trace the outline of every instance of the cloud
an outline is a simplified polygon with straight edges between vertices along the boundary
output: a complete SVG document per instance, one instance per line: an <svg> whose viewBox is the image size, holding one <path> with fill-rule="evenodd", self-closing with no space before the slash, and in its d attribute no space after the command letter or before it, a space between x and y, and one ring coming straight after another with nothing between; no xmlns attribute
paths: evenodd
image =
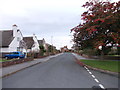
<svg viewBox="0 0 120 90"><path fill-rule="evenodd" d="M13 24L17 24L23 34L23 36L27 36L30 35L31 37L34 32L38 38L45 38L45 40L49 43L51 43L51 36L53 36L53 44L56 45L57 48L60 48L60 46L68 45L69 47L73 44L70 43L71 38L68 36L70 33L70 29L80 23L80 14L86 9L81 8L81 4L85 3L80 0L0 0L0 25L1 25L0 29L4 30L5 29L11 29Z"/></svg>

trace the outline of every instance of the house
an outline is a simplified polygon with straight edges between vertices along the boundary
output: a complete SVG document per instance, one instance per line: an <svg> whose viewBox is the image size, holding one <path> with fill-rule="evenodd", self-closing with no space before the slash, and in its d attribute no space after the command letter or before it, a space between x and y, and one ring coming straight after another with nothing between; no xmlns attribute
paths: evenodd
<svg viewBox="0 0 120 90"><path fill-rule="evenodd" d="M38 40L39 46L44 46L45 50L47 50L47 46L44 38L42 40Z"/></svg>
<svg viewBox="0 0 120 90"><path fill-rule="evenodd" d="M57 51L56 47L47 43L46 42L47 51L49 54L54 53L58 52Z"/></svg>
<svg viewBox="0 0 120 90"><path fill-rule="evenodd" d="M37 52L37 54L40 50L38 41L36 36L35 35L34 33L33 36L29 37L23 37L24 42L25 41L27 49L27 52Z"/></svg>
<svg viewBox="0 0 120 90"><path fill-rule="evenodd" d="M68 46L65 46L61 48L61 52L68 52L70 50L66 47Z"/></svg>
<svg viewBox="0 0 120 90"><path fill-rule="evenodd" d="M12 28L12 30L1 30L0 33L0 38L1 36L0 43L0 48L1 52L3 55L7 53L9 53L15 51L19 51L26 52L26 44L23 40L23 36L20 30L19 30L17 25L13 25Z"/></svg>

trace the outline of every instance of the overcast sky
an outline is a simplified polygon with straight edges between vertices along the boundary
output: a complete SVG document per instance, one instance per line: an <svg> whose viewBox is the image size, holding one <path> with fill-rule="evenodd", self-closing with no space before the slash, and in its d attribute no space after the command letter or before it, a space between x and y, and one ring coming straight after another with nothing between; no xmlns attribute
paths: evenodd
<svg viewBox="0 0 120 90"><path fill-rule="evenodd" d="M52 40L53 46L54 44L57 48L58 49L63 46L67 45L70 48L72 45L72 43L70 42L72 38L71 37L70 29L74 27L80 23L81 22L80 17L80 16L85 10L85 9L81 7L87 0L0 0L0 30L11 29L12 29L12 25L15 24L18 26L24 36L31 36L34 34L36 35L38 39L40 39L44 38L45 39L47 43L51 44L51 36L53 37ZM117 1L119 0L115 0Z"/></svg>

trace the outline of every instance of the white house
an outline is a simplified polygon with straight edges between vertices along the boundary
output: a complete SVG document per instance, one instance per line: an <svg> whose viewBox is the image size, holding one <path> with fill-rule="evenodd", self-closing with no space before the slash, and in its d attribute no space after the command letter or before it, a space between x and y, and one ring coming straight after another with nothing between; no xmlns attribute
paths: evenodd
<svg viewBox="0 0 120 90"><path fill-rule="evenodd" d="M33 36L29 37L23 37L24 42L25 41L27 48L27 52L39 52L40 50L38 41L36 36L35 35L34 33Z"/></svg>
<svg viewBox="0 0 120 90"><path fill-rule="evenodd" d="M40 45L44 46L45 50L47 50L47 46L44 38L42 40L38 40L39 46L42 46Z"/></svg>
<svg viewBox="0 0 120 90"><path fill-rule="evenodd" d="M23 40L23 36L21 32L18 28L17 25L13 25L12 28L12 30L4 30L0 31L0 37L1 37L0 41L1 45L0 43L0 49L2 53L7 53L15 51L24 51L25 53L26 49L26 44Z"/></svg>

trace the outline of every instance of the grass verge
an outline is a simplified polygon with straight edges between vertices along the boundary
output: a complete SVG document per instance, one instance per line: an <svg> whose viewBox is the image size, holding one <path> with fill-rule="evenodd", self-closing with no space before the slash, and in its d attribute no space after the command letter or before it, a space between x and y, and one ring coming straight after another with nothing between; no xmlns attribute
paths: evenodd
<svg viewBox="0 0 120 90"><path fill-rule="evenodd" d="M90 66L101 69L110 71L115 72L120 72L120 68L117 66L120 66L120 61L116 61L104 60L82 60L84 59L80 60L82 62L89 66Z"/></svg>
<svg viewBox="0 0 120 90"><path fill-rule="evenodd" d="M4 60L0 60L0 62L10 61L11 60L6 60L2 59Z"/></svg>
<svg viewBox="0 0 120 90"><path fill-rule="evenodd" d="M17 59L10 59L8 60L4 59L0 59L0 62L10 61L15 60Z"/></svg>

